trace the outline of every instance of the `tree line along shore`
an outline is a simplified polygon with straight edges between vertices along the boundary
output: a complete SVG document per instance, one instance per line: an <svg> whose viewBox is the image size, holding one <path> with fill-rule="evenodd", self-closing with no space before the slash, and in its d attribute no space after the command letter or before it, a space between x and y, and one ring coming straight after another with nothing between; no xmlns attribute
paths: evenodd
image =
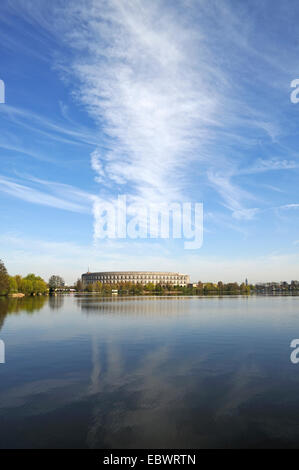
<svg viewBox="0 0 299 470"><path fill-rule="evenodd" d="M48 283L41 277L31 273L24 277L20 275L10 276L2 260L0 260L0 295L3 296L12 295L10 296L18 297L34 295L46 295L58 288L64 286L64 280L59 276L54 275L50 278Z"/></svg>
<svg viewBox="0 0 299 470"><path fill-rule="evenodd" d="M156 284L149 283L145 285L128 282L113 284L104 284L100 282L96 282L92 284L83 285L81 279L78 279L75 285L67 287L61 277L57 275L52 275L48 282L36 275L32 273L24 277L18 275L10 276L4 264L0 259L0 295L18 297L40 295L47 295L51 293L73 291L80 293L92 293L109 296L114 294L123 295L233 295L270 294L276 293L281 294L292 294L299 293L299 281L292 281L289 285L287 282L277 283L250 284L244 283L240 284L236 282L224 283L220 281L216 283L199 281L198 283L185 286L179 286Z"/></svg>
<svg viewBox="0 0 299 470"><path fill-rule="evenodd" d="M78 292L97 293L105 295L111 295L114 293L121 295L146 295L150 294L169 295L176 295L180 294L187 295L208 295L243 294L248 295L254 291L254 286L247 285L244 283L240 284L236 283L229 283L225 284L220 281L216 284L210 282L206 283L199 282L195 285L189 286L176 286L168 284L156 284L150 283L146 284L127 282L113 284L97 282L84 286L79 278L74 288Z"/></svg>

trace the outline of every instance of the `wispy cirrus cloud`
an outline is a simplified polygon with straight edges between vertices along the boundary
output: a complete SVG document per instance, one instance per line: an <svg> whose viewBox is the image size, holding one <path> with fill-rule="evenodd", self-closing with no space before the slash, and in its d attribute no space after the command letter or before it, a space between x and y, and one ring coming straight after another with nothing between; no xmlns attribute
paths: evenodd
<svg viewBox="0 0 299 470"><path fill-rule="evenodd" d="M285 66L292 63L289 56L279 57L273 55L273 44L266 40L262 50L256 46L256 18L260 8L257 4L250 16L246 4L235 9L231 2L203 1L178 2L174 5L157 0L150 2L139 0L124 1L90 0L83 2L55 2L52 6L42 0L37 9L34 2L18 0L10 7L15 11L17 5L27 23L39 25L46 35L65 40L64 44L73 48L69 56L62 55L56 66L72 86L74 95L87 109L98 125L99 133L93 135L67 129L64 135L59 135L60 129L50 126L57 139L82 140L97 147L91 154L91 163L101 190L106 186L115 192L124 191L134 199L151 200L183 200L188 192L189 174L195 164L200 172L198 186L210 185L215 168L229 164L234 170L235 176L277 169L291 168L290 163L267 162L262 159L256 164L240 170L240 154L227 156L227 152L215 151L213 145L223 139L227 151L233 144L252 145L253 140L267 136L273 141L281 135L280 123L268 102L252 103L248 85L250 74L255 73L257 83L276 90L285 72ZM257 209L250 206L249 190L243 189L241 182L233 184L229 176L213 177L213 186L227 207L231 208L233 216L252 218ZM192 199L202 195L202 188L192 187ZM276 82L268 84L272 73L276 73Z"/></svg>
<svg viewBox="0 0 299 470"><path fill-rule="evenodd" d="M253 24L250 20L243 24L247 8L235 10L230 6L215 1L207 8L206 2L188 2L188 9L180 3L174 7L159 1L149 2L138 0L120 2L91 0L82 5L77 5L72 9L68 8L68 25L60 22L58 29L74 47L75 53L68 70L80 81L75 93L104 132L105 146L91 152L91 164L100 185L127 192L134 199L150 200L183 200L188 192L189 172L194 164L198 168L200 186L212 185L234 217L240 219L252 219L258 211L257 207L251 207L251 200L258 200L239 184L232 182L232 175L218 174L214 168L230 166L235 177L274 170L297 169L297 163L283 159L260 159L254 164L240 170L240 156L216 151L214 145L223 137L227 149L240 142L247 146L253 143L253 136L261 138L269 137L274 142L281 134L279 121L269 108L250 105L246 95L247 79L238 72L241 66L252 72L249 57L268 71L258 79L266 84L271 71L282 76L283 68L279 60L274 60L268 42L263 55L254 45ZM223 46L231 50L232 66L220 53ZM193 187L193 199L204 191ZM214 36L210 36L210 27L213 23ZM192 21L193 13L200 21Z"/></svg>
<svg viewBox="0 0 299 470"><path fill-rule="evenodd" d="M16 124L46 136L51 139L74 145L79 143L88 144L93 146L97 144L98 141L92 131L76 123L66 123L65 119L57 119L54 121L41 115L31 111L6 104L6 105L0 108L0 117L3 116L7 119Z"/></svg>
<svg viewBox="0 0 299 470"><path fill-rule="evenodd" d="M31 181L39 184L40 189L36 189L32 185L26 184L22 184L4 176L0 175L0 191L27 202L79 213L91 213L92 200L94 200L95 196L77 189L71 186L63 184L49 182L31 178ZM49 190L45 192L45 186Z"/></svg>
<svg viewBox="0 0 299 470"><path fill-rule="evenodd" d="M232 175L224 173L214 172L210 171L208 174L208 178L209 182L214 189L219 193L223 200L223 205L231 211L234 218L239 220L243 219L248 220L252 219L258 211L258 208L245 208L244 201L254 199L252 195L232 182Z"/></svg>
<svg viewBox="0 0 299 470"><path fill-rule="evenodd" d="M246 174L253 174L266 172L270 171L291 170L299 167L299 163L293 160L280 159L276 158L263 159L259 158L255 163L255 164L244 169L237 170L237 174L245 175Z"/></svg>
<svg viewBox="0 0 299 470"><path fill-rule="evenodd" d="M46 57L55 71L51 77L55 85L57 70L79 108L87 110L96 125L89 129L76 123L76 119L62 101L55 109L61 114L45 118L32 111L12 106L2 110L3 120L24 128L31 155L38 159L39 140L47 143L40 151L50 154L57 149L61 160L68 166L67 182L73 178L74 187L46 180L51 171L39 161L24 170L41 178L7 179L2 190L20 199L76 212L90 212L92 204L100 198L113 202L118 194L126 194L129 203L184 201L203 201L210 217L206 217L207 224L214 226L215 246L224 246L223 230L228 229L227 246L235 255L236 245L231 242L232 230L241 236L253 236L257 246L267 229L268 220L274 216L294 221L292 210L297 204L282 204L296 200L295 186L289 198L287 172L298 169L295 133L297 124L290 117L289 83L296 75L297 50L291 48L295 42L287 27L292 16L281 3L255 1L251 3L215 0L179 0L175 2L136 0L107 0L63 1L7 0L10 10L21 19L22 38L31 30L34 41L41 36L41 44L59 44L59 50L52 50ZM98 198L78 189L84 180L84 188L91 179L90 164L98 184ZM23 143L1 137L0 142L10 152L24 148ZM16 158L6 165L1 173L15 174ZM31 40L25 43L27 54L36 42ZM269 17L266 3L271 9L271 21L260 21ZM76 159L81 162L73 171L72 164ZM40 109L40 93L34 110ZM16 33L12 44L16 46L19 37ZM76 145L74 157L69 143ZM286 136L293 133L293 140L287 141ZM82 112L83 122L91 123ZM170 248L170 256L178 253ZM197 266L202 266L201 260L196 259ZM281 244L281 235L274 243ZM9 126L7 132L15 133ZM256 224L246 223L255 219ZM217 232L221 233L216 243Z"/></svg>
<svg viewBox="0 0 299 470"><path fill-rule="evenodd" d="M299 203L289 203L291 204L286 204L279 207L279 208L284 209L298 209L299 207Z"/></svg>
<svg viewBox="0 0 299 470"><path fill-rule="evenodd" d="M201 148L211 139L211 127L222 126L219 115L224 113L224 100L215 83L221 88L223 76L208 63L208 52L204 44L198 50L195 45L201 38L200 30L180 20L178 12L167 7L161 2L144 2L135 0L131 2L103 1L90 1L82 7L76 5L70 25L75 27L66 32L67 40L77 47L79 53L70 65L70 69L80 82L76 94L105 132L107 152L99 149L92 153L92 167L97 173L97 180L103 184L125 185L136 196L146 200L165 199L170 200L183 199L185 173L190 163L204 161L206 157Z"/></svg>
<svg viewBox="0 0 299 470"><path fill-rule="evenodd" d="M241 176L252 175L266 172L298 169L299 165L296 161L276 158L263 159L258 158L253 165L242 168L239 168L235 165L228 163L227 168L223 168L221 172L214 170L209 170L207 174L209 184L216 190L223 200L223 205L232 211L232 216L237 219L251 220L259 212L259 208L250 208L246 207L246 202L257 201L258 198L233 181ZM270 185L269 188L278 192L282 192L281 190Z"/></svg>

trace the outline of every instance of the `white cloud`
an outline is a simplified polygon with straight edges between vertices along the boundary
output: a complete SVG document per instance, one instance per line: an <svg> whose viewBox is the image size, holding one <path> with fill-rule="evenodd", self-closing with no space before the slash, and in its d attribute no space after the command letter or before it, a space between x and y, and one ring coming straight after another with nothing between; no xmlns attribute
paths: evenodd
<svg viewBox="0 0 299 470"><path fill-rule="evenodd" d="M147 201L183 200L185 187L184 176L191 162L205 160L201 148L209 139L211 126L221 126L219 117L223 103L222 95L212 83L217 77L217 73L208 63L205 47L197 50L195 59L194 40L201 37L200 31L184 23L175 11L165 8L162 2L143 2L136 0L123 2L109 1L88 2L88 8L75 6L77 28L67 32L67 40L78 47L80 53L69 68L80 81L78 95L107 136L106 153L98 150L92 154L92 166L98 175L97 180L102 183L119 185L127 184L131 193ZM220 74L216 82L221 81ZM84 28L79 25L84 21Z"/></svg>
<svg viewBox="0 0 299 470"><path fill-rule="evenodd" d="M249 174L263 171L296 168L295 163L284 160L259 160L256 166L239 171L240 161L235 157L229 158L212 150L214 142L225 136L234 142L252 144L252 137L248 132L262 131L263 137L266 132L273 139L280 134L280 125L259 106L255 108L246 103L243 85L239 83L232 84L234 73L243 62L245 57L251 57L282 73L281 64L256 50L251 43L251 21L247 22L245 28L242 8L237 12L219 2L213 2L213 8L207 8L204 2L189 2L187 8L181 9L182 4L172 7L160 1L148 2L137 0L119 2L115 0L108 1L91 1L68 11L68 25L60 22L58 30L78 52L70 64L69 71L80 81L75 93L104 132L106 152L101 148L91 153L91 166L97 174L96 181L118 191L124 191L136 199L151 201L183 201L187 198L189 174L195 164L199 175L199 184L205 184L206 171L210 182L224 201L224 205L231 210L234 218L247 220L253 218L258 211L257 207L247 207L249 201L254 199L250 193L230 181L232 175ZM236 63L232 69L219 55L217 40L223 41L228 49L233 42L236 49L231 53ZM215 168L223 167L227 164L231 167L231 176L215 175ZM193 186L192 191L193 200L203 193L202 188ZM209 24L216 22L219 27L215 29L215 37L211 38ZM192 14L198 15L199 21L193 21Z"/></svg>
<svg viewBox="0 0 299 470"><path fill-rule="evenodd" d="M30 186L18 183L9 178L0 175L0 191L27 202L56 208L73 212L86 213L91 213L91 207L94 196L72 187L64 184L53 183L35 179L36 182L43 186L47 186L52 192L54 191L56 195L51 194L34 188ZM59 192L62 197L56 197ZM31 180L34 181L33 177Z"/></svg>
<svg viewBox="0 0 299 470"><path fill-rule="evenodd" d="M74 145L78 144L82 144L96 145L98 141L90 130L74 122L67 124L65 119L58 119L55 121L48 119L41 115L28 110L5 104L6 105L0 108L0 115L2 114L12 122L18 125L48 137L49 138L60 142Z"/></svg>
<svg viewBox="0 0 299 470"><path fill-rule="evenodd" d="M210 183L216 190L220 195L224 201L223 205L232 211L233 217L240 220L242 219L249 220L253 218L258 211L258 208L247 208L243 206L242 202L244 199L247 200L253 199L253 196L247 192L231 182L231 175L223 173L218 173L208 172L208 178Z"/></svg>
<svg viewBox="0 0 299 470"><path fill-rule="evenodd" d="M298 209L299 207L299 203L289 203L291 204L287 204L279 207L279 208L284 209Z"/></svg>
<svg viewBox="0 0 299 470"><path fill-rule="evenodd" d="M265 93L285 77L290 63L288 54L275 54L265 32L263 47L259 48L255 37L254 12L248 16L248 6L236 7L220 1L170 2L138 0L87 0L82 2L50 2L16 1L9 4L26 20L46 32L44 37L64 38L66 49L72 47L60 60L63 77L67 74L77 100L84 105L97 124L97 131L93 132L72 122L65 106L61 106L64 120L51 121L31 112L10 107L1 109L10 120L61 142L92 145L91 164L99 184L99 194L115 198L118 193L127 193L130 202L150 202L194 200L203 194L201 184L213 188L221 203L231 212L230 221L232 228L238 228L243 220L251 220L258 212L258 200L245 187L245 175L274 170L287 170L297 168L296 161L276 158L266 159L267 153L255 163L246 168L244 162L252 155L248 150L258 142L262 143L266 133L274 143L282 135L279 117L272 111L276 109L275 96L268 100L266 110L259 94L264 86ZM27 201L78 212L89 212L94 196L67 185L31 179L30 185L3 178L1 190ZM165 256L155 258L151 252L152 260L163 269L173 263ZM117 263L130 263L127 250L126 256L112 259ZM228 226L228 215L223 211L221 221ZM216 200L213 194L208 202L212 207ZM132 267L141 268L132 256ZM297 204L281 206L287 209L296 208ZM144 263L149 263L149 258L141 253ZM17 143L3 142L12 149ZM236 265L234 273L240 273L241 268ZM275 72L276 81L272 85L273 71ZM111 247L104 255L114 253ZM192 270L195 261L189 260ZM208 261L204 266L209 270Z"/></svg>
<svg viewBox="0 0 299 470"><path fill-rule="evenodd" d="M254 165L243 170L242 169L238 171L238 174L252 174L266 172L270 171L287 170L298 168L299 166L295 161L286 160L286 159L281 160L277 158L271 158L266 160L264 159L258 159Z"/></svg>
<svg viewBox="0 0 299 470"><path fill-rule="evenodd" d="M200 174L200 184L204 181L206 172L215 173L214 168L223 167L227 160L237 176L240 162L235 156L230 159L208 147L221 136L238 143L252 144L252 136L247 130L265 132L273 139L280 135L280 127L275 117L261 106L251 106L246 100L246 84L238 82L240 68L250 72L258 62L264 72L258 79L269 88L278 84L268 84L269 73L284 74L283 64L287 59L272 56L272 44L266 41L262 50L255 47L255 18L247 15L247 8L233 8L218 1L179 2L174 5L157 0L150 2L138 0L88 0L84 2L54 3L52 7L42 0L37 7L33 1L10 3L10 9L19 12L28 23L40 25L45 37L49 35L57 41L62 37L67 46L73 47L72 55L63 57L56 66L74 87L74 95L88 110L99 126L99 135L93 135L84 129L73 130L59 124L44 122L40 132L52 131L57 139L68 141L67 137L94 145L101 144L91 155L91 166L97 174L96 181L101 184L100 192L104 186L146 201L181 201L187 198L189 174L195 163ZM245 206L240 199L250 199L249 194L227 179L228 192L213 179L215 188L235 217L248 219L253 217L258 209ZM268 162L261 159L255 167L239 171L239 174L293 168L293 162L272 160ZM193 201L202 193L202 188L192 187ZM226 55L221 55L222 50L228 51L231 59L228 64ZM37 116L31 116L35 123Z"/></svg>

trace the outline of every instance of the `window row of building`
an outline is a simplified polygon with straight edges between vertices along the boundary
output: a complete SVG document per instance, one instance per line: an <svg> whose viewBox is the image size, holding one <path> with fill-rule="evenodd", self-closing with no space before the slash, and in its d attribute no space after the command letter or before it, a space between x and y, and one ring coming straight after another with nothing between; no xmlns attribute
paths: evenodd
<svg viewBox="0 0 299 470"><path fill-rule="evenodd" d="M144 285L149 283L158 284L168 284L173 285L186 286L190 281L189 276L184 274L168 272L133 272L101 272L89 273L82 274L82 281L83 285L86 285L98 282L109 284L115 284L125 282L130 282L135 284L139 283Z"/></svg>

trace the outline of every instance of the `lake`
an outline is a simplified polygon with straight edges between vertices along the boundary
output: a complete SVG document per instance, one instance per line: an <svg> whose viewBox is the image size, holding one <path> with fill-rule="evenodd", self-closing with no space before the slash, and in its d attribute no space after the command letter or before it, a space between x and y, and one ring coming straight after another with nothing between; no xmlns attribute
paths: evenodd
<svg viewBox="0 0 299 470"><path fill-rule="evenodd" d="M299 448L299 366L290 361L290 340L299 337L299 296L208 297L149 297L105 298L89 295L67 296L33 297L21 299L0 299L0 339L5 342L6 364L0 364L0 448L198 448Z"/></svg>

